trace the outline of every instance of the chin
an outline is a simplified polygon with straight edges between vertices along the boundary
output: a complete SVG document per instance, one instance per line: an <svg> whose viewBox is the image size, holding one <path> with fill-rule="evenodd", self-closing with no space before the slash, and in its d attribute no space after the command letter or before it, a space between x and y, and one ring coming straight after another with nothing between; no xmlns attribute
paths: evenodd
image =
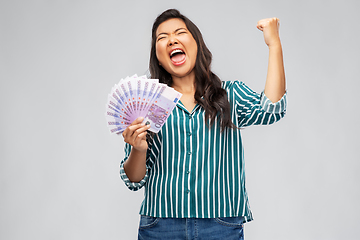
<svg viewBox="0 0 360 240"><path fill-rule="evenodd" d="M194 73L195 71L193 67L192 69L188 67L183 66L186 68L180 69L176 69L178 70L171 69L171 71L167 71L171 74L172 77L176 77L181 78L186 77Z"/></svg>

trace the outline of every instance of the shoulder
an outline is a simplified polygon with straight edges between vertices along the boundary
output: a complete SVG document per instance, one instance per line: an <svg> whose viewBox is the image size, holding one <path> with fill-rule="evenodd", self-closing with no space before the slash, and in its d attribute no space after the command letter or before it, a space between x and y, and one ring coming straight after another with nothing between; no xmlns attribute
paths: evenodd
<svg viewBox="0 0 360 240"><path fill-rule="evenodd" d="M239 92L245 92L252 91L244 82L237 80L233 80L235 81L222 81L222 88L226 90L228 92L234 92L232 91Z"/></svg>
<svg viewBox="0 0 360 240"><path fill-rule="evenodd" d="M230 100L233 99L237 101L237 102L241 102L245 101L246 102L250 102L259 101L262 95L254 91L250 88L243 82L241 81L236 80L234 81L226 81L222 82L223 86L223 87L226 91Z"/></svg>

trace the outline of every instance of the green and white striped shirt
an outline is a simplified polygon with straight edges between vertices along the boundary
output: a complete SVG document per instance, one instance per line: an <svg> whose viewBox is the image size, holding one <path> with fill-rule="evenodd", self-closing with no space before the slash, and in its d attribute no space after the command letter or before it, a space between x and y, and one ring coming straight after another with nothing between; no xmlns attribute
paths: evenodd
<svg viewBox="0 0 360 240"><path fill-rule="evenodd" d="M141 205L140 214L156 217L173 218L207 218L243 216L246 222L252 220L252 214L249 206L245 183L244 155L240 129L227 129L221 134L219 120L210 128L205 124L205 110L197 104L190 114L180 101L170 115L163 127L153 138L148 148L146 165L147 169L145 177L138 183L130 182L124 170L123 165L131 152L131 145L125 144L125 157L120 166L120 175L129 189L136 191L145 185L145 197ZM234 124L240 128L252 125L268 125L280 120L286 113L286 94L277 103L273 103L263 94L255 93L243 83L238 81L227 81L222 83L222 87L226 90L231 108L231 117Z"/></svg>

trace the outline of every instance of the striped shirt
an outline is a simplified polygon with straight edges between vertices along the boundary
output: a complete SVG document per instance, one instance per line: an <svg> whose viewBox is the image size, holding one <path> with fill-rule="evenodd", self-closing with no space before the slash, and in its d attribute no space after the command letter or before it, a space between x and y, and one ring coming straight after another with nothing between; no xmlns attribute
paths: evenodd
<svg viewBox="0 0 360 240"><path fill-rule="evenodd" d="M140 214L156 217L173 218L210 218L243 216L245 222L252 220L252 214L250 210L245 184L244 155L240 129L226 129L222 134L218 120L209 128L205 123L205 111L200 105L196 105L190 114L182 103L178 102L163 127L153 138L149 143L146 165L147 169L145 177L139 182L130 182L124 170L123 165L131 152L131 145L125 144L125 157L120 166L120 175L128 188L135 191L145 186L144 198L140 210ZM227 92L229 102L231 106L231 117L234 124L240 128L252 125L268 125L280 120L286 113L286 93L277 103L272 103L263 93L259 94L253 91L243 83L238 81L222 81L222 86Z"/></svg>

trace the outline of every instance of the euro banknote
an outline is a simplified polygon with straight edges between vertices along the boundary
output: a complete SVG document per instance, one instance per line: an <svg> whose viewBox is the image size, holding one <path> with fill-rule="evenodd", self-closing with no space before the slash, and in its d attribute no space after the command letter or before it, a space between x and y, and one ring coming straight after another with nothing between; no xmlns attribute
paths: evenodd
<svg viewBox="0 0 360 240"><path fill-rule="evenodd" d="M114 85L108 95L105 114L107 123L110 133L122 133L133 121L139 117L144 117L143 124L150 124L150 129L148 130L155 133L159 132L162 127L163 126L182 95L174 89L166 85L161 83L156 79L149 79L145 76L140 76L134 75L120 80L119 83Z"/></svg>

